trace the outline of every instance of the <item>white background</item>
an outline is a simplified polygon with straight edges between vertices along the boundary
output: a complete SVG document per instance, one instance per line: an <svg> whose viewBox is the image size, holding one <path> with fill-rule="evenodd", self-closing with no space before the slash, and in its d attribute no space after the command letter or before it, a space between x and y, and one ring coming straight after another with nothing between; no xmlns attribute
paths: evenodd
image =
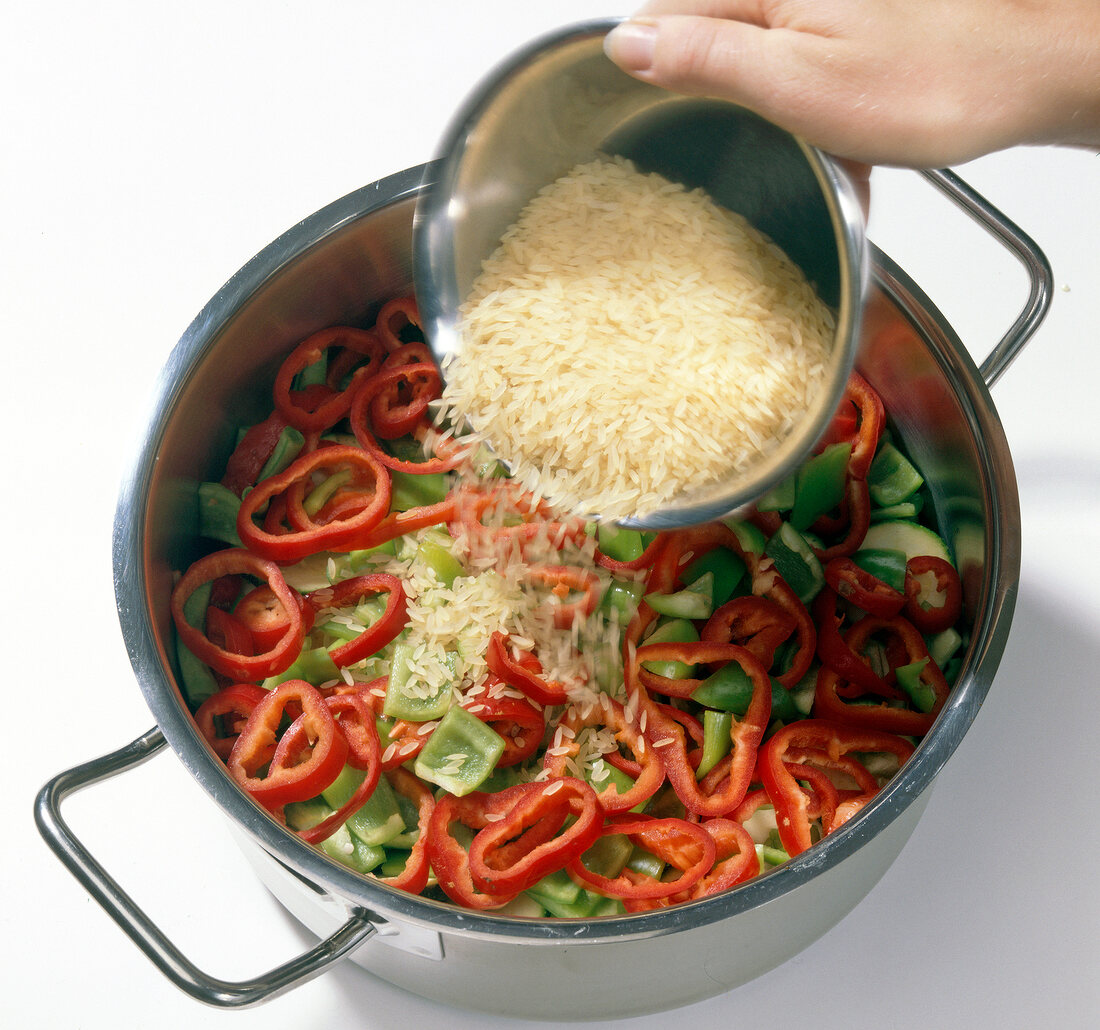
<svg viewBox="0 0 1100 1030"><path fill-rule="evenodd" d="M357 187L429 158L453 108L490 65L541 30L612 11L582 0L232 2L41 2L9 11L0 43L0 291L7 379L0 401L6 471L3 503L4 785L7 802L0 862L0 1022L10 1028L187 1027L499 1027L505 1022L421 1002L347 964L258 1010L227 1014L203 1008L169 985L51 856L31 823L33 794L51 774L129 742L153 723L131 673L114 612L110 535L117 484L130 456L138 414L169 349L208 298L247 259L294 222ZM1013 451L1023 510L1023 575L1012 636L987 704L945 770L916 833L886 877L838 927L795 959L752 984L677 1012L618 1023L625 1028L705 1025L921 1028L1097 1025L1097 738L1100 686L1100 332L1100 157L1082 151L1022 150L985 158L959 171L1038 240L1056 270L1054 310L994 394ZM300 951L309 939L255 880L212 804L170 753L125 776L76 796L65 810L75 828L138 901L200 965L227 978L251 976ZM1026 293L1020 267L911 172L876 172L871 236L929 292L979 361L1010 324Z"/></svg>

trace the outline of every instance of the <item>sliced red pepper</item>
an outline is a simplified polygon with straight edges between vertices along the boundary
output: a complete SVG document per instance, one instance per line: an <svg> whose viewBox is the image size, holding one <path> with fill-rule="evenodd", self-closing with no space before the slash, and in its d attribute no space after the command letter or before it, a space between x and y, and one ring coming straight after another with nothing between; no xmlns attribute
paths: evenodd
<svg viewBox="0 0 1100 1030"><path fill-rule="evenodd" d="M796 593L778 573L769 558L756 563L752 583L753 594L774 601L790 616L794 619L797 648L789 658L786 671L776 672L775 679L789 690L804 677L812 665L816 649L816 629L810 614Z"/></svg>
<svg viewBox="0 0 1100 1030"><path fill-rule="evenodd" d="M565 776L569 760L576 758L580 751L578 736L584 728L598 726L612 730L615 742L629 749L634 758L630 765L630 773L636 781L631 788L621 795L613 784L599 792L599 802L606 812L630 810L655 794L665 779L664 763L655 749L647 746L645 738L637 722L629 718L623 705L605 694L599 694L600 705L570 706L561 718L551 746L546 752L543 767L553 777ZM623 768L618 761L611 761L616 767Z"/></svg>
<svg viewBox="0 0 1100 1030"><path fill-rule="evenodd" d="M417 836L402 872L392 877L376 877L378 881L388 886L414 894L420 894L427 885L429 878L428 843L431 819L435 806L435 796L416 776L401 767L385 772L392 789L413 801L417 808Z"/></svg>
<svg viewBox="0 0 1100 1030"><path fill-rule="evenodd" d="M530 888L549 873L565 867L589 848L600 834L604 814L595 792L585 781L571 776L523 784L513 797L503 818L494 818L474 836L469 853L469 867L472 881L479 889L491 894L514 893ZM548 827L563 825L568 817L565 828L544 840ZM535 835L530 846L525 838L529 832Z"/></svg>
<svg viewBox="0 0 1100 1030"><path fill-rule="evenodd" d="M319 551L352 549L358 545L356 541L376 527L388 511L391 497L391 481L387 470L370 455L356 447L342 445L318 450L299 457L282 473L267 478L245 496L238 513L237 527L239 536L246 547L260 556L284 563L293 563ZM367 481L369 493L364 494L364 507L347 518L323 524L314 523L303 511L287 513L291 523L303 527L280 533L274 533L256 524L254 517L268 501L292 487L296 483L308 481L319 468L348 467L358 479Z"/></svg>
<svg viewBox="0 0 1100 1030"><path fill-rule="evenodd" d="M438 370L434 365L416 363L388 368L362 383L355 395L348 416L352 430L361 447L379 463L392 470L408 473L423 474L450 471L457 467L468 453L466 448L452 448L447 456L432 456L420 461L407 461L391 455L381 447L370 417L371 406L376 398L388 391L404 385L416 393L431 391L438 395L441 381Z"/></svg>
<svg viewBox="0 0 1100 1030"><path fill-rule="evenodd" d="M255 652L255 643L249 629L236 617L221 608L212 605L207 608L205 619L206 632L209 639L224 650L240 656L252 656Z"/></svg>
<svg viewBox="0 0 1100 1030"><path fill-rule="evenodd" d="M415 298L411 296L403 296L389 300L382 306L376 318L375 329L388 352L392 352L405 345L400 333L410 325L422 332L420 317Z"/></svg>
<svg viewBox="0 0 1100 1030"><path fill-rule="evenodd" d="M360 548L365 549L375 547L407 534L426 528L451 522L455 515L457 502L453 494L437 504L414 507L404 511L390 513L375 525L348 542L352 549Z"/></svg>
<svg viewBox="0 0 1100 1030"><path fill-rule="evenodd" d="M530 665L513 656L506 633L497 631L491 636L486 655L486 663L491 673L535 702L542 705L554 705L566 703L567 697L564 685L556 681L548 680L541 675L541 665L536 673Z"/></svg>
<svg viewBox="0 0 1100 1030"><path fill-rule="evenodd" d="M716 851L714 863L709 871L690 889L664 898L647 899L623 898L624 906L628 912L646 911L720 894L753 877L760 871L753 838L738 821L725 818L711 818L699 824L714 839Z"/></svg>
<svg viewBox="0 0 1100 1030"><path fill-rule="evenodd" d="M715 649L699 660L736 661L749 676L753 685L752 697L744 716L733 720L731 731L731 752L722 790L717 793L706 794L697 781L687 753L684 731L676 721L666 717L651 702L647 708L646 737L664 760L669 781L688 811L701 816L725 816L741 803L751 784L759 747L771 715L771 682L767 672L757 658L745 649L733 644L711 644L704 646ZM643 648L637 652L641 661Z"/></svg>
<svg viewBox="0 0 1100 1030"><path fill-rule="evenodd" d="M373 655L393 640L405 626L407 618L407 598L401 581L391 574L373 573L339 581L331 586L320 588L306 595L306 601L314 613L329 610L338 610L356 605L365 598L381 593L388 593L387 605L381 616L354 639L328 651L336 667L348 666Z"/></svg>
<svg viewBox="0 0 1100 1030"><path fill-rule="evenodd" d="M860 548L870 526L871 507L869 489L866 480L849 475L845 491L845 497L841 510L841 517L828 527L814 527L821 535L830 537L842 533L840 538L823 546L811 545L814 552L823 564L834 558L850 555Z"/></svg>
<svg viewBox="0 0 1100 1030"><path fill-rule="evenodd" d="M316 688L301 680L288 680L278 685L253 710L232 749L227 764L228 772L258 802L269 809L314 797L332 782L342 769L348 754L347 740L337 725L324 698ZM309 754L301 761L301 749L289 745L276 757L278 750L277 737L279 725L289 706L300 705L302 730ZM257 775L265 765L269 767L264 775Z"/></svg>
<svg viewBox="0 0 1100 1030"><path fill-rule="evenodd" d="M504 768L518 764L530 758L539 750L545 728L545 717L542 710L524 698L505 696L492 696L491 683L496 682L492 677L489 689L475 696L466 695L462 703L464 708L496 731L505 742L505 750L496 763L496 768Z"/></svg>
<svg viewBox="0 0 1100 1030"><path fill-rule="evenodd" d="M252 683L234 683L222 689L203 702L196 711L194 718L199 731L223 761L227 759L242 728L258 703L268 695L268 691Z"/></svg>
<svg viewBox="0 0 1100 1030"><path fill-rule="evenodd" d="M861 567L848 556L832 558L824 567L825 581L840 597L864 611L873 615L887 617L897 614L905 606L906 596Z"/></svg>
<svg viewBox="0 0 1100 1030"><path fill-rule="evenodd" d="M936 556L924 555L910 558L906 566L904 614L923 634L939 633L953 626L960 617L962 609L962 584L957 570L948 562ZM928 591L922 579L925 575L935 578L935 593Z"/></svg>
<svg viewBox="0 0 1100 1030"><path fill-rule="evenodd" d="M880 396L858 372L853 371L850 375L842 403L849 402L854 405L858 413L858 428L852 442L853 446L849 464L849 473L853 478L862 480L866 478L885 424L885 410Z"/></svg>
<svg viewBox="0 0 1100 1030"><path fill-rule="evenodd" d="M708 642L724 642L740 644L756 656L766 668L770 669L774 661L776 649L794 633L797 627L796 617L775 601L761 596L746 595L727 602L714 611L700 633L701 640Z"/></svg>
<svg viewBox="0 0 1100 1030"><path fill-rule="evenodd" d="M794 856L806 850L813 842L810 800L796 779L804 770L793 773L788 769L786 759L790 748L804 748L819 749L835 759L853 753L892 753L902 765L914 751L912 745L902 737L890 733L838 724L818 719L808 719L782 726L763 746L760 753L759 774L776 813L779 836L788 854Z"/></svg>
<svg viewBox="0 0 1100 1030"><path fill-rule="evenodd" d="M250 427L245 433L228 459L221 483L238 496L242 496L245 490L254 485L275 448L282 433L288 423L281 413L275 411L264 420Z"/></svg>
<svg viewBox="0 0 1100 1030"><path fill-rule="evenodd" d="M271 588L265 585L257 587L244 596L233 609L233 613L248 629L257 648L269 649L278 642L290 624L290 620L282 603ZM293 591L303 622L303 631L308 632L314 622L314 612L297 591Z"/></svg>
<svg viewBox="0 0 1100 1030"><path fill-rule="evenodd" d="M837 596L831 588L827 587L822 589L814 602L814 613L817 629L817 653L824 667L838 674L847 683L856 689L846 692L845 696L859 696L866 693L895 700L902 698L901 692L873 670L867 661L851 647L839 630L842 619L837 613Z"/></svg>
<svg viewBox="0 0 1100 1030"><path fill-rule="evenodd" d="M845 703L840 692L844 685L844 675L824 665L818 673L815 695L815 713L842 723L878 730L917 736L927 733L948 698L949 688L941 670L929 656L922 636L913 624L901 616L885 619L868 615L856 622L844 635L844 644L857 655L875 634L888 634L887 650L891 668L927 660L920 674L920 680L932 689L935 699L929 712L921 712L888 704Z"/></svg>
<svg viewBox="0 0 1100 1030"><path fill-rule="evenodd" d="M295 592L288 586L277 565L244 549L231 548L208 555L195 563L187 570L174 588L171 599L171 613L181 641L196 657L217 672L235 681L257 681L285 671L297 657L304 640L303 620L295 599ZM206 583L232 573L251 575L267 583L290 615L285 633L271 648L257 655L247 656L231 652L213 643L201 629L189 625L184 615L183 605L196 589Z"/></svg>
<svg viewBox="0 0 1100 1030"><path fill-rule="evenodd" d="M439 396L440 381L436 378L412 378L396 380L392 385L374 395L369 405L370 427L376 437L385 440L393 440L412 433L427 416L429 403ZM424 343L415 342L403 345L389 353L382 365L383 372L406 365L426 364L434 368L431 352Z"/></svg>
<svg viewBox="0 0 1100 1030"><path fill-rule="evenodd" d="M369 799L376 789L381 770L379 741L372 711L365 701L355 693L327 696L326 703L333 715L338 717L338 729L348 743L347 764L364 772L364 777L346 803L315 826L297 833L307 843L320 843L334 832ZM304 717L299 717L284 734L273 758L273 764L279 763L284 746L290 751L296 748L304 751ZM302 742L294 741L295 733L303 735Z"/></svg>
<svg viewBox="0 0 1100 1030"><path fill-rule="evenodd" d="M626 869L616 877L610 878L589 871L580 855L568 865L569 874L576 880L606 896L634 900L662 899L689 890L697 884L713 866L717 852L714 838L699 824L676 818L658 818L622 813L609 816L600 835L623 834L680 872L679 877L671 880L658 879Z"/></svg>
<svg viewBox="0 0 1100 1030"><path fill-rule="evenodd" d="M529 581L551 587L555 598L553 620L555 627L559 629L568 629L579 619L584 619L595 611L602 597L602 585L598 576L593 572L572 566L558 565L528 566L527 577ZM566 600L571 593L580 593L580 598L576 600Z"/></svg>
<svg viewBox="0 0 1100 1030"><path fill-rule="evenodd" d="M355 391L364 379L376 373L385 355L385 346L374 331L344 326L336 326L320 330L299 343L283 362L276 376L274 387L274 402L277 410L287 422L305 433L319 433L331 427L348 414ZM352 374L351 380L342 391L326 387L311 394L313 403L308 406L302 404L303 396L295 397L292 392L293 379L304 369L318 361L327 349L337 347L361 356L364 361Z"/></svg>
<svg viewBox="0 0 1100 1030"><path fill-rule="evenodd" d="M428 860L437 877L440 889L453 901L468 908L479 909L498 908L512 900L519 891L508 894L490 894L479 891L472 880L468 852L452 834L451 825L458 822L477 832L488 825L492 817L507 815L511 802L517 795L519 788L513 787L493 794L473 792L462 797L445 794L437 801L430 820L427 847Z"/></svg>

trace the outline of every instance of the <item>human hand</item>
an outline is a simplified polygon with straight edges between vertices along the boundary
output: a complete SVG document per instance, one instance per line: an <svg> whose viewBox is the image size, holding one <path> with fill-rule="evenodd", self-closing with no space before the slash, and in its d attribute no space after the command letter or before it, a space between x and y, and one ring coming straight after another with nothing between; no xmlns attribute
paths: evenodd
<svg viewBox="0 0 1100 1030"><path fill-rule="evenodd" d="M653 0L606 38L608 56L634 76L679 92L725 98L744 105L829 152L861 162L919 167L955 164L1014 145L1052 143L1100 147L1100 2L1093 0L677 0Z"/></svg>

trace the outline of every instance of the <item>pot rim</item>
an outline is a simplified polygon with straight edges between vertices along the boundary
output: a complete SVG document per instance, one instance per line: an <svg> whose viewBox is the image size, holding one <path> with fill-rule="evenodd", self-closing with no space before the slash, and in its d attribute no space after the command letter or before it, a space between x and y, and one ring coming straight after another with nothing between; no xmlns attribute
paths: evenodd
<svg viewBox="0 0 1100 1030"><path fill-rule="evenodd" d="M1007 440L985 381L959 339L930 301L892 260L871 245L872 280L912 318L954 389L979 446L989 523L984 546L986 576L975 611L975 632L958 682L934 727L902 769L861 813L805 852L772 871L718 896L657 911L589 920L519 918L472 911L406 894L358 875L307 844L272 819L237 786L197 730L168 672L171 664L158 639L151 615L145 536L149 489L165 430L188 377L214 347L220 333L252 295L288 265L342 229L385 208L415 198L436 169L431 163L402 170L354 191L315 212L275 239L234 274L199 312L171 352L151 394L144 431L121 487L115 515L112 546L116 601L121 629L140 689L172 751L226 814L246 830L266 851L321 893L331 893L379 918L517 943L578 945L659 936L726 919L794 891L863 847L922 795L964 736L987 694L1006 643L1019 580L1020 555L1019 500Z"/></svg>

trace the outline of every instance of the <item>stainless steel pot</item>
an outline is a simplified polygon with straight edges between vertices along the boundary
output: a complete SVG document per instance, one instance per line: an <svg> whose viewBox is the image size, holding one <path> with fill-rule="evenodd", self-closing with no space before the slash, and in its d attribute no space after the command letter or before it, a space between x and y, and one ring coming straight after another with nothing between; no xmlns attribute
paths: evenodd
<svg viewBox="0 0 1100 1030"><path fill-rule="evenodd" d="M304 982L344 955L398 986L445 1003L527 1017L551 1012L556 1020L632 1015L676 1007L732 988L787 960L830 928L863 898L899 853L926 805L933 779L965 734L990 686L1007 638L1020 572L1019 502L1010 453L988 390L1037 326L1050 300L1050 269L1035 244L950 172L924 173L1021 257L1032 280L1025 310L979 370L927 298L886 255L877 252L858 365L882 394L894 425L930 479L941 530L954 546L963 572L972 634L959 682L935 726L906 766L861 814L805 854L725 895L658 912L600 920L518 920L467 911L405 895L352 873L286 831L242 793L195 729L176 683L168 601L173 575L196 557L196 485L216 476L230 448L233 422L266 415L275 368L291 344L322 325L370 320L380 301L411 288L410 241L414 204L430 166L407 170L357 191L303 221L260 253L226 284L196 318L168 359L130 475L122 486L114 533L115 587L120 620L136 676L158 726L113 754L63 772L44 786L35 803L39 830L61 860L157 966L176 984L201 1001L228 1007L254 1004ZM231 984L200 971L157 929L72 833L59 810L71 792L135 765L162 749L166 741L229 818L241 845L273 893L322 941L306 954L249 981Z"/></svg>

